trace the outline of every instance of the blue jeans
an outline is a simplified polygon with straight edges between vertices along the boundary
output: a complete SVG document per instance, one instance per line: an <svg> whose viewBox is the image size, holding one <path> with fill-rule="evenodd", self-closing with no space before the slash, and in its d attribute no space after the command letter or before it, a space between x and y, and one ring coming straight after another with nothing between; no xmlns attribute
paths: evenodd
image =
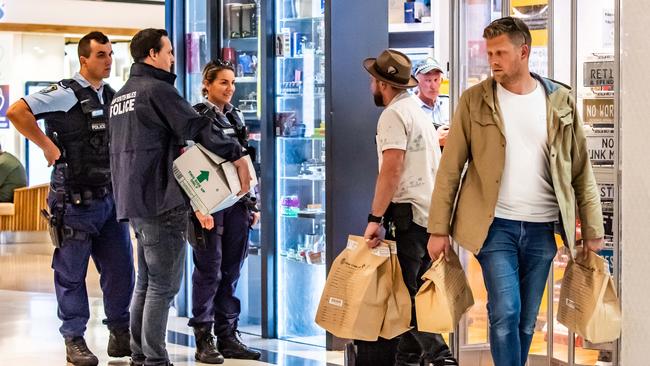
<svg viewBox="0 0 650 366"><path fill-rule="evenodd" d="M495 218L489 230L487 238L477 257L481 266L488 297L487 307L490 324L490 349L495 366L524 366L528 356L539 308L548 276L551 263L557 251L554 235L554 223L534 223Z"/></svg>
<svg viewBox="0 0 650 366"><path fill-rule="evenodd" d="M58 316L62 322L60 332L66 339L84 335L90 315L86 282L87 269L91 256L100 275L100 284L103 295L104 311L106 315L104 322L110 330L127 328L129 324L129 306L134 284L134 274L132 248L128 225L117 221L113 196L109 194L103 198L91 200L82 205L65 204L65 211L62 223L75 231L75 237L64 239L60 248L55 248L52 263L54 274L54 283L58 306ZM48 197L48 204L51 210L56 204L55 194L51 192Z"/></svg>
<svg viewBox="0 0 650 366"><path fill-rule="evenodd" d="M186 239L188 220L188 210L184 207L178 207L156 217L146 218L132 218L131 222L138 238L138 271L136 287L131 305L131 349L134 362L146 365L170 365L165 342L166 331L169 309L173 299L180 287L182 279L186 250Z"/></svg>

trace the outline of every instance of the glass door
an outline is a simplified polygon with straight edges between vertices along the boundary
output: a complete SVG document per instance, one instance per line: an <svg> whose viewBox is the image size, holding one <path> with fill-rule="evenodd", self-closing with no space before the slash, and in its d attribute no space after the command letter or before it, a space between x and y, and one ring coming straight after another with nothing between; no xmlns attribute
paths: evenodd
<svg viewBox="0 0 650 366"><path fill-rule="evenodd" d="M458 9L457 18L452 20L454 27L458 29L456 41L452 46L455 50L455 60L452 65L451 78L454 83L453 89L457 90L458 95L451 95L456 104L463 91L489 77L491 73L487 59L483 29L492 21L502 16L502 0L462 0ZM459 360L462 364L475 365L492 365L489 347L489 328L487 310L487 292L484 285L481 268L473 254L459 247L459 256L464 267L475 299L475 304L463 318L459 326Z"/></svg>
<svg viewBox="0 0 650 366"><path fill-rule="evenodd" d="M605 233L605 248L599 254L609 260L612 273L617 266L618 240L617 224L619 215L616 204L618 188L617 180L618 158L618 126L614 112L617 89L615 69L616 55L616 22L615 18L617 2L613 0L574 0L575 42L575 69L574 86L577 108L583 118L589 154L599 188L603 210ZM616 343L594 344L576 336L574 358L570 364L585 365L616 365Z"/></svg>
<svg viewBox="0 0 650 366"><path fill-rule="evenodd" d="M326 276L325 255L325 41L324 0L280 0L276 3L275 90L276 180L276 231L278 338L325 346L325 332L315 324L314 319Z"/></svg>
<svg viewBox="0 0 650 366"><path fill-rule="evenodd" d="M260 7L259 0L222 0L220 4L219 41L221 48L218 52L220 58L231 63L235 69L235 91L231 103L242 112L248 131L249 145L254 151L252 158L257 177L261 176L260 156L261 128L261 78ZM235 294L240 301L241 307L241 313L239 321L239 329L250 334L261 335L262 309L262 284L261 227L259 222L250 229L248 257L243 265ZM258 185L255 190L259 208L264 203L259 199L263 188L262 180L258 179Z"/></svg>
<svg viewBox="0 0 650 366"><path fill-rule="evenodd" d="M206 13L206 0L187 0L185 3L185 32L184 36L185 54L185 98L193 105L202 101L201 83L202 81L202 70L205 64L209 61L210 57L207 41L207 25L208 21Z"/></svg>

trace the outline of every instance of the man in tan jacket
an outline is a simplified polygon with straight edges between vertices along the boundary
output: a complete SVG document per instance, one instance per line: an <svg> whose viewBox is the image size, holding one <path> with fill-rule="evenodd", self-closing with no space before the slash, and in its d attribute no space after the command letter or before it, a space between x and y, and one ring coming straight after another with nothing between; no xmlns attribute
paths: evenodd
<svg viewBox="0 0 650 366"><path fill-rule="evenodd" d="M576 209L577 204L582 225L583 252L600 250L604 231L599 195L589 159L581 120L568 87L529 72L528 64L531 47L531 37L527 25L518 18L506 17L493 21L484 31L488 59L493 76L463 93L455 114L436 180L430 208L428 231L430 235L427 249L433 260L450 250L450 236L466 249L476 254L482 269L488 297L491 354L496 366L525 365L533 335L536 318L552 260L555 256L554 223L560 221L565 244L574 252Z"/></svg>

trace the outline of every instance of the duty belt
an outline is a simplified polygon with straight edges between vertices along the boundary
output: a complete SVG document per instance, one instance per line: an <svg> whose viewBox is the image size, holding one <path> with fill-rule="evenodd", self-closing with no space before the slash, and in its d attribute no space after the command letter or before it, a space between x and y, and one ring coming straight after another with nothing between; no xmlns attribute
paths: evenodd
<svg viewBox="0 0 650 366"><path fill-rule="evenodd" d="M63 188L64 196L60 198L62 189L50 187L50 191L56 195L57 202L63 202L78 205L88 201L102 199L111 193L111 186L76 188Z"/></svg>

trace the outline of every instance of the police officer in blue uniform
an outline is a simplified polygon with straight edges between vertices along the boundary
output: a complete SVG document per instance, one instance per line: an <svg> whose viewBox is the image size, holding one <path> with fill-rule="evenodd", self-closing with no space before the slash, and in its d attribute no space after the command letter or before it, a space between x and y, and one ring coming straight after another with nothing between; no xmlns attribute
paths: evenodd
<svg viewBox="0 0 650 366"><path fill-rule="evenodd" d="M19 131L42 149L50 166L54 165L48 198L49 212L42 212L49 220L52 239L55 248L52 264L58 307L58 315L62 322L60 331L65 340L67 360L76 366L97 365L99 360L88 348L83 337L90 314L85 279L90 256L92 257L100 276L106 317L104 321L110 332L107 350L110 357L130 356L129 307L134 285L134 272L131 240L127 224L118 222L111 184L108 148L108 108L115 91L102 80L109 76L112 64L112 48L109 39L101 32L90 32L79 41L78 52L81 68L73 78L63 80L38 93L25 97L13 104L8 112L8 117ZM41 132L36 122L39 118L45 121L46 133Z"/></svg>
<svg viewBox="0 0 650 366"><path fill-rule="evenodd" d="M169 307L181 284L187 244L188 219L191 215L189 201L174 177L173 164L188 140L194 141L233 164L237 171L243 195L250 189L250 172L240 144L219 131L212 131L210 119L200 115L179 94L174 86L175 76L172 72L174 61L172 44L165 30L152 28L139 31L133 38L130 45L131 54L134 59L129 79L112 101L110 112L110 134L111 166L118 220L130 220L138 239L138 276L131 307L132 365L169 366L170 362L165 343ZM201 226L210 230L214 225L213 216L200 217Z"/></svg>
<svg viewBox="0 0 650 366"><path fill-rule="evenodd" d="M249 229L259 218L254 197L248 194L233 206L213 214L215 228L204 232L205 243L195 243L193 256L195 266L192 278L193 289L192 293L193 315L188 324L194 328L196 343L196 359L205 363L217 364L224 362L223 358L248 359L257 360L262 355L257 351L249 348L241 342L237 328L238 319L241 311L240 300L234 295L241 268L247 256L248 248ZM203 71L203 93L205 101L194 106L196 111L212 120L212 130L225 134L245 148L254 162L254 149L248 145L248 134L242 113L230 103L235 90L235 71L231 63L218 60L207 63ZM212 327L217 338L218 351L213 342Z"/></svg>

